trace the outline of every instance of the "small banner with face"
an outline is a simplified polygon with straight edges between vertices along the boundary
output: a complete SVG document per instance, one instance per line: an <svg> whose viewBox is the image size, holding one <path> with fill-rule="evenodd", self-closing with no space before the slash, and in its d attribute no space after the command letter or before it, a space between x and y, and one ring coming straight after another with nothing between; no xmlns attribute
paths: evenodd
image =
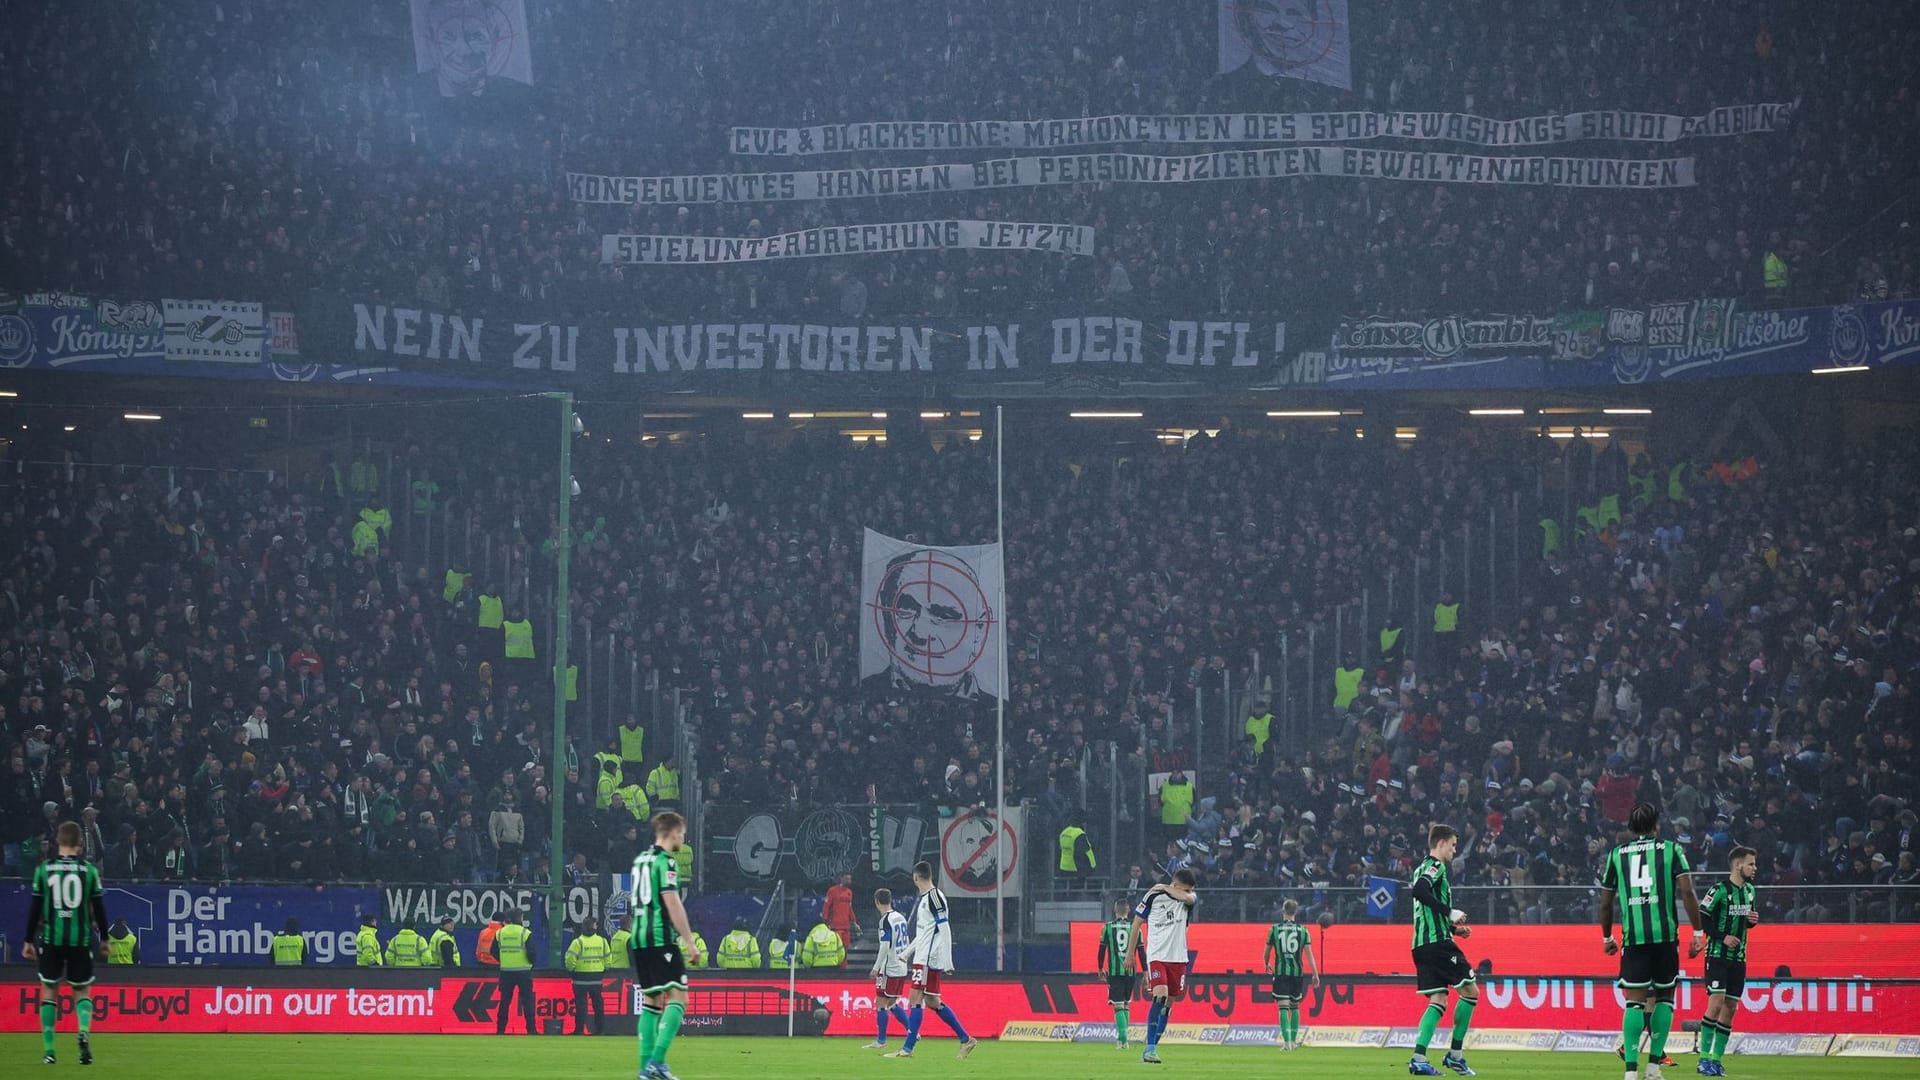
<svg viewBox="0 0 1920 1080"><path fill-rule="evenodd" d="M934 547L896 539L868 529L864 539L861 586L860 672L863 679L887 679L893 687L970 698L978 695L1005 696L997 655L1003 619L1000 609L1004 583L1003 552L998 544L958 547Z"/></svg>

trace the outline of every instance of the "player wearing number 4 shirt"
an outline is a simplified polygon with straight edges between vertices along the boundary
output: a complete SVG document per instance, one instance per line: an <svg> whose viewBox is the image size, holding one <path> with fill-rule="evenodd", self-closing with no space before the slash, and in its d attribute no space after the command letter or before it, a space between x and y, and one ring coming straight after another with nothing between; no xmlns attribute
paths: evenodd
<svg viewBox="0 0 1920 1080"><path fill-rule="evenodd" d="M1729 855L1728 878L1712 886L1700 903L1707 929L1705 979L1709 996L1700 1039L1700 1057L1696 1070L1702 1076L1725 1076L1721 1059L1732 1032L1731 1025L1745 987L1747 935L1750 927L1758 924L1760 918L1755 903L1754 877L1757 869L1757 854L1751 847L1735 847Z"/></svg>
<svg viewBox="0 0 1920 1080"><path fill-rule="evenodd" d="M1408 1073L1426 1076L1442 1075L1425 1056L1445 1009L1449 989L1458 992L1449 1050L1441 1064L1463 1076L1475 1076L1463 1053L1465 1035L1477 1003L1476 975L1454 939L1471 936L1465 912L1452 907L1449 866L1458 851L1457 831L1445 825L1433 825L1429 831L1429 855L1415 869L1411 892L1415 902L1412 958L1416 967L1416 991L1427 998Z"/></svg>
<svg viewBox="0 0 1920 1080"><path fill-rule="evenodd" d="M958 1057L965 1060L977 1046L950 1007L943 1003L941 991L942 976L952 970L952 946L948 904L944 893L933 885L933 870L928 862L915 863L913 877L918 896L914 909L912 938L909 956L910 992L906 1036L900 1049L883 1056L890 1058L911 1058L918 1039L925 1010L929 1004L960 1041Z"/></svg>
<svg viewBox="0 0 1920 1080"><path fill-rule="evenodd" d="M1635 1080L1640 1038L1644 1030L1651 1032L1649 1059L1644 1074L1647 1080L1661 1080L1665 1046L1672 1024L1674 990L1678 980L1678 923L1674 908L1676 895L1684 904L1693 934L1688 956L1697 956L1704 944L1699 907L1691 882L1689 861L1679 844L1657 838L1659 810L1643 801L1631 809L1628 824L1635 838L1611 850L1602 872L1599 918L1606 954L1621 954L1619 987L1626 998L1621 1044L1628 1080ZM1623 936L1617 943L1613 935L1616 906L1620 914Z"/></svg>
<svg viewBox="0 0 1920 1080"><path fill-rule="evenodd" d="M56 857L37 866L32 877L30 902L22 958L37 963L41 985L39 1002L44 1064L55 1064L55 1030L59 1009L59 984L63 981L72 986L78 1030L79 1063L91 1064L90 1034L93 1011L94 952L106 953L105 930L108 924L99 874L94 866L82 860L83 838L81 827L75 822L62 822L55 831Z"/></svg>
<svg viewBox="0 0 1920 1080"><path fill-rule="evenodd" d="M1142 1062L1158 1064L1157 1045L1169 1022L1172 1001L1183 997L1185 975L1190 956L1186 933L1189 914L1197 896L1195 873L1187 867L1175 871L1172 883L1155 885L1134 907L1131 931L1136 940L1144 938L1149 992L1152 998L1146 1026L1146 1038Z"/></svg>

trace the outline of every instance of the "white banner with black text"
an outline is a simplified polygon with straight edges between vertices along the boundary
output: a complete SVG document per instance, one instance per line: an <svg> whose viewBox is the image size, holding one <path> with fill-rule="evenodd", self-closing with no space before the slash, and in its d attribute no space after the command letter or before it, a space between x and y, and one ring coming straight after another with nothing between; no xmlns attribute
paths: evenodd
<svg viewBox="0 0 1920 1080"><path fill-rule="evenodd" d="M1458 112L1355 111L1146 115L1128 114L1027 120L913 121L841 123L800 127L732 127L729 133L730 150L739 156L802 156L864 151L925 151L985 149L1057 149L1114 144L1333 143L1386 139L1459 143L1488 148L1518 148L1592 141L1672 143L1690 139L1764 133L1785 129L1795 112L1793 103L1757 103L1717 107L1697 116L1625 110L1600 110L1500 119Z"/></svg>
<svg viewBox="0 0 1920 1080"><path fill-rule="evenodd" d="M569 172L566 177L571 200L584 203L658 205L808 201L1088 183L1182 183L1326 176L1487 185L1617 189L1663 189L1695 186L1694 157L1636 160L1574 157L1490 156L1348 147L1309 146L1221 151L1185 156L1159 156L1116 152L993 159L976 163L672 176L624 176Z"/></svg>
<svg viewBox="0 0 1920 1080"><path fill-rule="evenodd" d="M1094 254L1094 229L1088 226L967 219L944 219L812 228L764 237L722 237L639 234L609 234L602 237L602 264L667 265L695 265L756 262L800 258L960 249L1044 251L1071 255Z"/></svg>

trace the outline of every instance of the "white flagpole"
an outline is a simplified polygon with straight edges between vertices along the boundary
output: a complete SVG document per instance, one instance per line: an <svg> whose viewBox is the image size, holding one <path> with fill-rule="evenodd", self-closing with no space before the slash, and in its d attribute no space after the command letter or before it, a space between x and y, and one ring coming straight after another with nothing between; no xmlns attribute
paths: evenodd
<svg viewBox="0 0 1920 1080"><path fill-rule="evenodd" d="M993 860L996 934L996 972L1005 972L1005 914L1004 907L1005 853L1005 734L1004 727L1006 698L1010 690L1007 673L1006 637L1008 612L1006 597L1006 581L1007 575L1004 516L1004 443L1003 406L995 406L996 500L997 542L1002 563L997 618L997 660L1000 692L996 700L996 807Z"/></svg>

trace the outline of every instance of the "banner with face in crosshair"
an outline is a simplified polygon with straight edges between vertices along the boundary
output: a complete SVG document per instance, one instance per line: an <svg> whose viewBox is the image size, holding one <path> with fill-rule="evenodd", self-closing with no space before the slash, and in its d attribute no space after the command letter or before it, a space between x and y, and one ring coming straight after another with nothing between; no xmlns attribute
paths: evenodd
<svg viewBox="0 0 1920 1080"><path fill-rule="evenodd" d="M916 544L870 530L865 531L861 585L861 675L863 680L886 681L891 689L924 691L969 698L979 695L1004 696L997 656L1003 618L999 610L1004 578L1003 554L999 545L944 547Z"/></svg>

